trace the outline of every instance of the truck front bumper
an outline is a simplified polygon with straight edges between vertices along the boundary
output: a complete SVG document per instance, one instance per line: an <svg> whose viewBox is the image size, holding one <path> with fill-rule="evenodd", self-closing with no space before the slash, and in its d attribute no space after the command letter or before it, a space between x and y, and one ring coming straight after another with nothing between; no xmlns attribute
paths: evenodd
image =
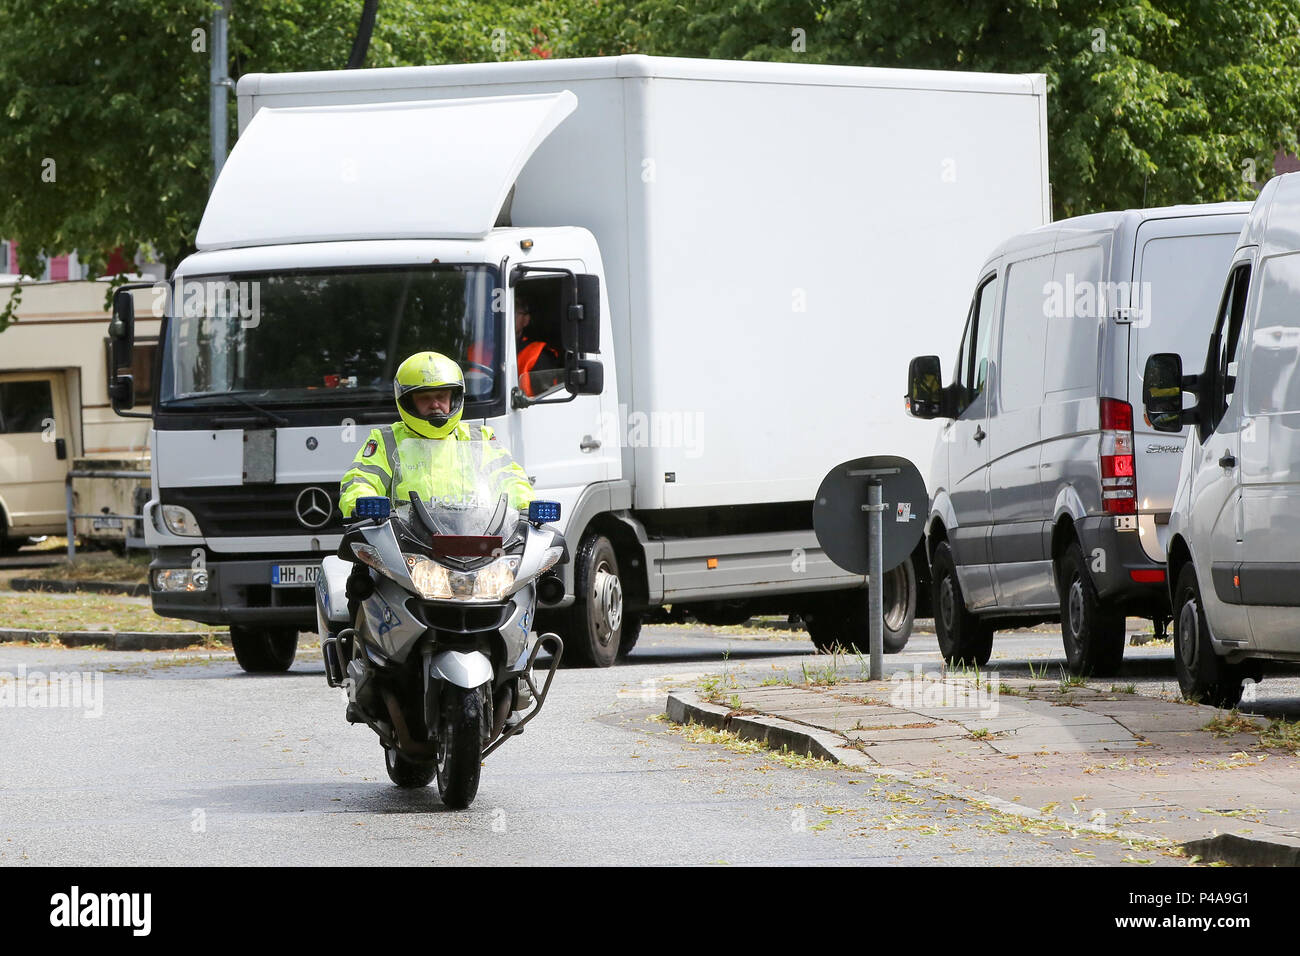
<svg viewBox="0 0 1300 956"><path fill-rule="evenodd" d="M314 631L316 624L314 586L272 587L272 566L285 563L318 563L325 554L222 558L208 553L204 566L207 572L207 588L192 591L158 590L154 570L183 569L192 568L191 550L163 548L157 551L150 567L150 595L154 611L161 616L188 620L210 625L234 624L276 626L296 626L301 630Z"/></svg>

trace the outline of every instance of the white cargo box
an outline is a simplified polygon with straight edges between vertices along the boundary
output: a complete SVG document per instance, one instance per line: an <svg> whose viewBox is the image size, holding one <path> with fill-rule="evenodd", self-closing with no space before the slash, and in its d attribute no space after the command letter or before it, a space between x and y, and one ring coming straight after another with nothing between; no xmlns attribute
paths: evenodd
<svg viewBox="0 0 1300 956"><path fill-rule="evenodd" d="M238 83L240 129L266 108L572 93L578 105L549 135L518 137L532 156L497 156L508 136L450 143L428 165L442 178L488 165L511 173L522 160L512 209L514 226L581 226L591 230L601 247L615 339L601 348L605 363L616 363L625 477L633 477L635 509L676 508L810 500L826 470L843 459L868 454L901 454L924 466L938 426L906 418L902 401L909 357L948 347L960 334L975 273L994 245L1050 219L1044 77L631 57L247 76ZM359 135L339 158L364 177L394 147ZM468 233L430 214L428 239ZM409 195L428 198L413 179ZM407 217L403 235L419 233Z"/></svg>

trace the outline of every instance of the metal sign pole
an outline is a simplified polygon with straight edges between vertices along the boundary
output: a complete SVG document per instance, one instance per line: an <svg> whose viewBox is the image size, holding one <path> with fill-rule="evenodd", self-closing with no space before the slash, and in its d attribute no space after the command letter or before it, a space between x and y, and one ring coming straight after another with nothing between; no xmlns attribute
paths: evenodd
<svg viewBox="0 0 1300 956"><path fill-rule="evenodd" d="M869 680L883 680L883 513L882 488L884 476L899 474L899 468L878 468L849 471L849 477L866 477L868 488L868 504L862 506L862 510L868 513L868 582L870 665Z"/></svg>
<svg viewBox="0 0 1300 956"><path fill-rule="evenodd" d="M870 664L869 680L879 680L883 679L883 612L882 579L883 521L882 484L879 477L871 477L868 482L868 504L861 507L868 513L868 571L869 628Z"/></svg>

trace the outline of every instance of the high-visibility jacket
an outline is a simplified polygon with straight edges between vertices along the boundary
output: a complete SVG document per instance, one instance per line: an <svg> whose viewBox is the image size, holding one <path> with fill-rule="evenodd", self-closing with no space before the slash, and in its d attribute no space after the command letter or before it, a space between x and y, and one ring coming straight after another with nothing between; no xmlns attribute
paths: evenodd
<svg viewBox="0 0 1300 956"><path fill-rule="evenodd" d="M563 382L564 359L555 348L544 341L520 338L517 359L520 386L526 396L532 398Z"/></svg>
<svg viewBox="0 0 1300 956"><path fill-rule="evenodd" d="M432 495L455 494L463 490L456 487L460 472L410 474L402 467L399 451L400 444L410 438L418 442L474 442L465 446L466 453L487 456L477 465L484 465L492 477L495 489L508 494L511 507L525 509L534 498L533 488L524 470L497 441L491 427L460 422L453 433L444 439L427 439L415 434L402 421L373 429L340 482L340 509L344 517L352 517L358 498L380 496L404 502L409 500L409 491L414 490L427 502Z"/></svg>

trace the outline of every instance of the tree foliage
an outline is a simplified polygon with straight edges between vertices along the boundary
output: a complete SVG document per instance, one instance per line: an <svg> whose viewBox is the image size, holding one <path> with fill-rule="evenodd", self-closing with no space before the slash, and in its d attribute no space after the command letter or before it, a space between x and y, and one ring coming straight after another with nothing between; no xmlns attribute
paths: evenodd
<svg viewBox="0 0 1300 956"><path fill-rule="evenodd" d="M1295 151L1300 118L1300 5L1293 0L901 0L644 0L624 9L617 33L627 47L651 54L826 63L902 68L1046 74L1048 84L1049 158L1056 216L1065 217L1108 209L1254 198L1257 183L1267 179L1276 149Z"/></svg>
<svg viewBox="0 0 1300 956"><path fill-rule="evenodd" d="M366 66L374 67L642 52L667 55L1046 74L1049 92L1049 159L1058 217L1121 207L1252 197L1254 180L1266 179L1275 149L1295 150L1300 117L1300 5L1294 0L691 0L442 0L381 0ZM36 273L39 254L77 252L94 269L118 245L131 257L141 246L154 249L173 266L192 248L210 181L208 114L211 0L0 0L0 236L18 240L21 271ZM231 74L341 68L346 61L362 7L361 0L234 0L229 45ZM235 106L232 96L228 116L233 143Z"/></svg>

